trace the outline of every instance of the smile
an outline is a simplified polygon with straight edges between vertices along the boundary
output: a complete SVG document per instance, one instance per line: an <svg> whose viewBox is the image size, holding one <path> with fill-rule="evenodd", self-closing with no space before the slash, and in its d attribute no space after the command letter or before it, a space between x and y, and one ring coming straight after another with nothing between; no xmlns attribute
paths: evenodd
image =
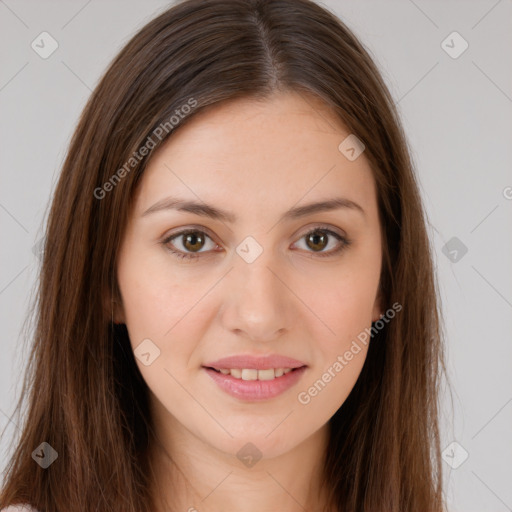
<svg viewBox="0 0 512 512"><path fill-rule="evenodd" d="M270 399L283 393L295 385L300 380L306 369L306 365L298 368L240 369L215 369L211 367L203 367L207 373L219 387L221 390L234 397L246 401L261 401Z"/></svg>
<svg viewBox="0 0 512 512"><path fill-rule="evenodd" d="M274 378L278 378L294 370L291 368L282 368L256 369L241 369L237 368L229 369L220 368L222 369L211 368L225 375L230 375L235 378L240 379L247 381L252 380L273 380Z"/></svg>

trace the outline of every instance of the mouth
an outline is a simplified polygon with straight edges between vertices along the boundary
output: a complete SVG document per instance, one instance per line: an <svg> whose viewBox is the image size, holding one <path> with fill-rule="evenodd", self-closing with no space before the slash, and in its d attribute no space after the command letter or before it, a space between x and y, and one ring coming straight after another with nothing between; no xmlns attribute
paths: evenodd
<svg viewBox="0 0 512 512"><path fill-rule="evenodd" d="M246 402L258 402L268 400L278 396L293 388L299 382L308 367L304 364L303 366L292 368L288 367L255 369L253 368L219 368L203 366L204 370L223 392L239 400Z"/></svg>
<svg viewBox="0 0 512 512"><path fill-rule="evenodd" d="M269 381L281 378L291 372L299 370L306 367L304 364L303 366L290 368L291 367L269 368L265 369L247 368L226 368L204 367L205 368L216 372L223 375L228 375L238 380L251 381L259 380L260 381Z"/></svg>

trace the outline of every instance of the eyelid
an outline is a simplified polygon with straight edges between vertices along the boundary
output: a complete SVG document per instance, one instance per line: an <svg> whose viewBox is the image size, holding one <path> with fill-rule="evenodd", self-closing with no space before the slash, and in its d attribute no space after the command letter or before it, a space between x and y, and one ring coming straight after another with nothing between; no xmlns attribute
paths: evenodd
<svg viewBox="0 0 512 512"><path fill-rule="evenodd" d="M182 228L177 228L171 232L164 234L162 241L165 242L174 237L191 231L196 232L201 232L209 236L213 241L215 237L209 229L202 225L193 225L188 225ZM347 234L341 229L329 224L315 223L314 222L302 228L292 236L299 236L299 232L301 237L316 229L333 231L341 237L347 238Z"/></svg>
<svg viewBox="0 0 512 512"><path fill-rule="evenodd" d="M162 242L164 243L177 236L185 234L189 232L198 232L203 233L209 236L214 241L215 237L209 229L204 226L200 225L187 225L187 226L179 228L165 234L162 238Z"/></svg>
<svg viewBox="0 0 512 512"><path fill-rule="evenodd" d="M328 234L330 238L335 237L338 242L338 247L335 248L328 251L321 251L317 252L311 251L306 251L310 258L325 258L334 257L339 255L352 244L353 240L348 238L345 232L334 226L330 225L313 223L313 225L306 226L306 227L295 243L299 242L305 236L316 231L322 231Z"/></svg>
<svg viewBox="0 0 512 512"><path fill-rule="evenodd" d="M334 256L341 252L352 243L344 231L332 225L315 223L312 223L304 227L299 231L300 235L294 235L294 238L298 238L296 243L301 240L304 236L317 230L327 232L330 237L334 236L338 241L340 246L334 250L317 252L309 251L312 257L323 257ZM176 256L182 259L187 259L191 260L197 258L201 255L206 256L210 256L215 250L192 252L184 252L180 250L170 248L169 245L172 239L191 233L201 233L207 235L217 246L221 245L215 241L215 236L211 233L209 229L201 225L189 225L182 228L177 228L170 233L166 234L161 242L172 253Z"/></svg>
<svg viewBox="0 0 512 512"><path fill-rule="evenodd" d="M318 230L323 230L333 232L339 236L343 238L347 238L347 234L339 228L330 224L326 224L318 223L313 222L304 227L299 230L300 236L301 237L313 231ZM296 236L298 235L293 235Z"/></svg>
<svg viewBox="0 0 512 512"><path fill-rule="evenodd" d="M170 249L168 246L171 241L175 238L191 233L201 233L207 236L212 240L212 242L218 246L220 246L220 244L216 242L215 237L208 229L203 226L197 225L189 225L182 228L178 228L171 232L166 234L161 241L164 246L168 247L170 251L176 254L180 254L182 253L192 258L196 255L210 255L213 250L207 251L200 251L196 253L184 253L180 250Z"/></svg>

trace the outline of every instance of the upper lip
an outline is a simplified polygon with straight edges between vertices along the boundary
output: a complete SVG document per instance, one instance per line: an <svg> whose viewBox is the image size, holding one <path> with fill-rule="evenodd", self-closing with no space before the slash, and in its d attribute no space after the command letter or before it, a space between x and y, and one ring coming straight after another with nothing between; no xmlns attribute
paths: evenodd
<svg viewBox="0 0 512 512"><path fill-rule="evenodd" d="M280 368L299 368L305 366L305 363L292 358L276 354L271 354L260 356L246 355L236 355L227 357L214 361L206 363L202 366L218 369L257 369Z"/></svg>

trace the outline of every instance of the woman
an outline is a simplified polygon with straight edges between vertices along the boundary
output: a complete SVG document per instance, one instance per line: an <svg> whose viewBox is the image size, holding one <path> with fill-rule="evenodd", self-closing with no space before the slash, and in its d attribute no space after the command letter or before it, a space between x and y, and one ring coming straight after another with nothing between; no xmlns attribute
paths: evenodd
<svg viewBox="0 0 512 512"><path fill-rule="evenodd" d="M22 435L9 465L0 499L0 508L23 503L38 511L173 511L264 510L367 511L444 510L438 423L438 385L444 369L438 301L424 213L404 135L393 102L372 59L346 26L330 13L309 0L185 0L151 21L120 52L91 96L74 135L53 200L48 223L38 299L36 336L25 387L29 402Z"/></svg>

